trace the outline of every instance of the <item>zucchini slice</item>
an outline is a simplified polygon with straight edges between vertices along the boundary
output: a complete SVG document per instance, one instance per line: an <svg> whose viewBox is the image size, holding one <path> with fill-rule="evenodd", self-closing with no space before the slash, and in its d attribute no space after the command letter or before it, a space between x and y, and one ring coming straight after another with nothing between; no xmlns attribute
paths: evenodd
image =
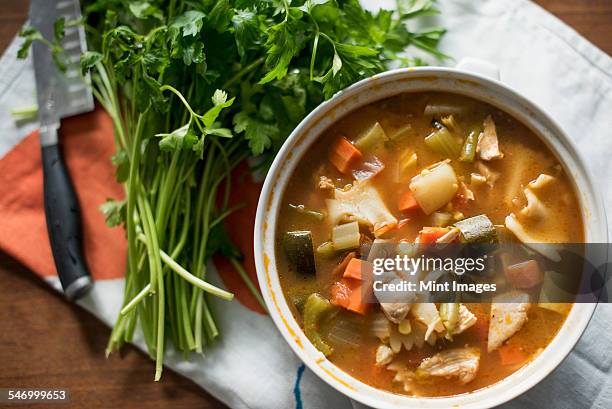
<svg viewBox="0 0 612 409"><path fill-rule="evenodd" d="M284 234L282 243L289 265L290 269L300 274L307 276L312 276L316 275L316 271L313 246L312 235L310 231L291 231Z"/></svg>
<svg viewBox="0 0 612 409"><path fill-rule="evenodd" d="M453 225L460 230L463 243L497 243L498 241L497 232L495 227L491 221L486 215L483 214L462 220Z"/></svg>

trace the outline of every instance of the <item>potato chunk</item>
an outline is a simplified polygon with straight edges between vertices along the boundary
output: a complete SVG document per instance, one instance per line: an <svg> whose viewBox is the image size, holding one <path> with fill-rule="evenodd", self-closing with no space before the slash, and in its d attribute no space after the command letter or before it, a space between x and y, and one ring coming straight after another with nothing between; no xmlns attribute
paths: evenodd
<svg viewBox="0 0 612 409"><path fill-rule="evenodd" d="M459 184L455 173L451 165L446 162L441 162L431 168L425 169L418 175L413 178L410 184L410 188L416 201L424 212L429 215L445 205L453 199L459 187Z"/></svg>

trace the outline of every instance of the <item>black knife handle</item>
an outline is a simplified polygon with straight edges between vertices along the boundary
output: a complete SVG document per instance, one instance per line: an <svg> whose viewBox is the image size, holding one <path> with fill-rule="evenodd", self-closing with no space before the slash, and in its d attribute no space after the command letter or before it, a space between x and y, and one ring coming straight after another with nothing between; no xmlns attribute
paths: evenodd
<svg viewBox="0 0 612 409"><path fill-rule="evenodd" d="M62 158L58 144L42 146L42 159L44 182L44 198L47 227L53 255L58 275L65 294L68 299L75 300L86 294L92 288L92 281L85 262L82 249L82 229L80 211L76 195Z"/></svg>

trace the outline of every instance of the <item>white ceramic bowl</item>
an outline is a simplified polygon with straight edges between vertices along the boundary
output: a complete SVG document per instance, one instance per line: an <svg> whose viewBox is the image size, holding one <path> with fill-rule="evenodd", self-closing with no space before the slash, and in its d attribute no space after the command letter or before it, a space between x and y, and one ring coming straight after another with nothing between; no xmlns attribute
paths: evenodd
<svg viewBox="0 0 612 409"><path fill-rule="evenodd" d="M526 98L494 78L499 74L494 66L475 60L470 60L460 64L457 69L428 67L394 70L360 81L322 104L303 120L286 141L268 173L258 205L254 235L255 257L259 283L271 317L290 346L306 365L322 379L342 393L363 404L381 409L407 407L432 408L487 408L501 404L518 396L542 380L569 354L586 327L595 309L595 304L575 304L560 331L547 348L529 364L503 380L488 387L469 393L449 397L423 398L403 396L376 389L352 377L334 365L313 347L292 315L282 291L276 267L275 238L278 210L286 184L301 158L315 140L330 126L346 114L370 103L405 92L440 91L462 94L488 103L510 114L529 127L555 152L574 182L581 206L587 242L607 243L607 228L603 205L592 178L572 142L553 119Z"/></svg>

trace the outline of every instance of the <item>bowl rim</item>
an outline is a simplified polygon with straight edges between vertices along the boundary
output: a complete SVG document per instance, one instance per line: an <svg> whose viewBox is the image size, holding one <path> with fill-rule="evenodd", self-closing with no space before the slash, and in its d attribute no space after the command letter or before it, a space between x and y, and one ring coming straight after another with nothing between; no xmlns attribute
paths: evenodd
<svg viewBox="0 0 612 409"><path fill-rule="evenodd" d="M472 81L488 90L502 93L542 122L559 141L580 167L579 171L590 195L591 206L588 210L599 224L594 234L600 242L608 242L606 217L600 191L593 182L594 178L573 142L553 118L523 95L502 82L479 74L455 68L439 67L418 67L392 70L359 81L321 104L300 122L282 146L272 165L264 183L257 207L254 236L255 261L260 288L273 321L291 348L317 376L343 394L364 404L379 408L392 408L399 404L417 404L422 407L437 408L452 406L475 408L496 406L512 399L527 391L548 376L569 354L584 332L597 304L575 304L558 333L547 347L532 361L507 377L493 384L469 393L444 397L414 397L401 395L371 387L346 373L316 352L291 314L284 296L280 293L280 304L271 287L271 273L278 281L278 272L271 258L265 253L266 229L275 228L278 212L270 213L275 189L284 190L285 186L275 186L283 163L292 160L292 148L298 143L300 138L305 138L311 126L339 106L367 90L394 80L413 80L422 77L436 77ZM562 162L568 162L554 147L549 146ZM360 106L385 98L379 96ZM568 325L573 330L561 339L562 332L568 332ZM281 308L289 312L288 316L283 316ZM584 219L584 201L580 199ZM311 138L310 144L318 138L319 134ZM499 107L505 112L512 111L506 107ZM337 118L333 118L332 123L347 114L343 114ZM509 381L514 381L514 386L508 387ZM585 232L589 222L585 219ZM537 360L540 365L532 365ZM454 89L447 92L457 93ZM576 184L576 177L571 179ZM346 112L359 108L355 107Z"/></svg>

